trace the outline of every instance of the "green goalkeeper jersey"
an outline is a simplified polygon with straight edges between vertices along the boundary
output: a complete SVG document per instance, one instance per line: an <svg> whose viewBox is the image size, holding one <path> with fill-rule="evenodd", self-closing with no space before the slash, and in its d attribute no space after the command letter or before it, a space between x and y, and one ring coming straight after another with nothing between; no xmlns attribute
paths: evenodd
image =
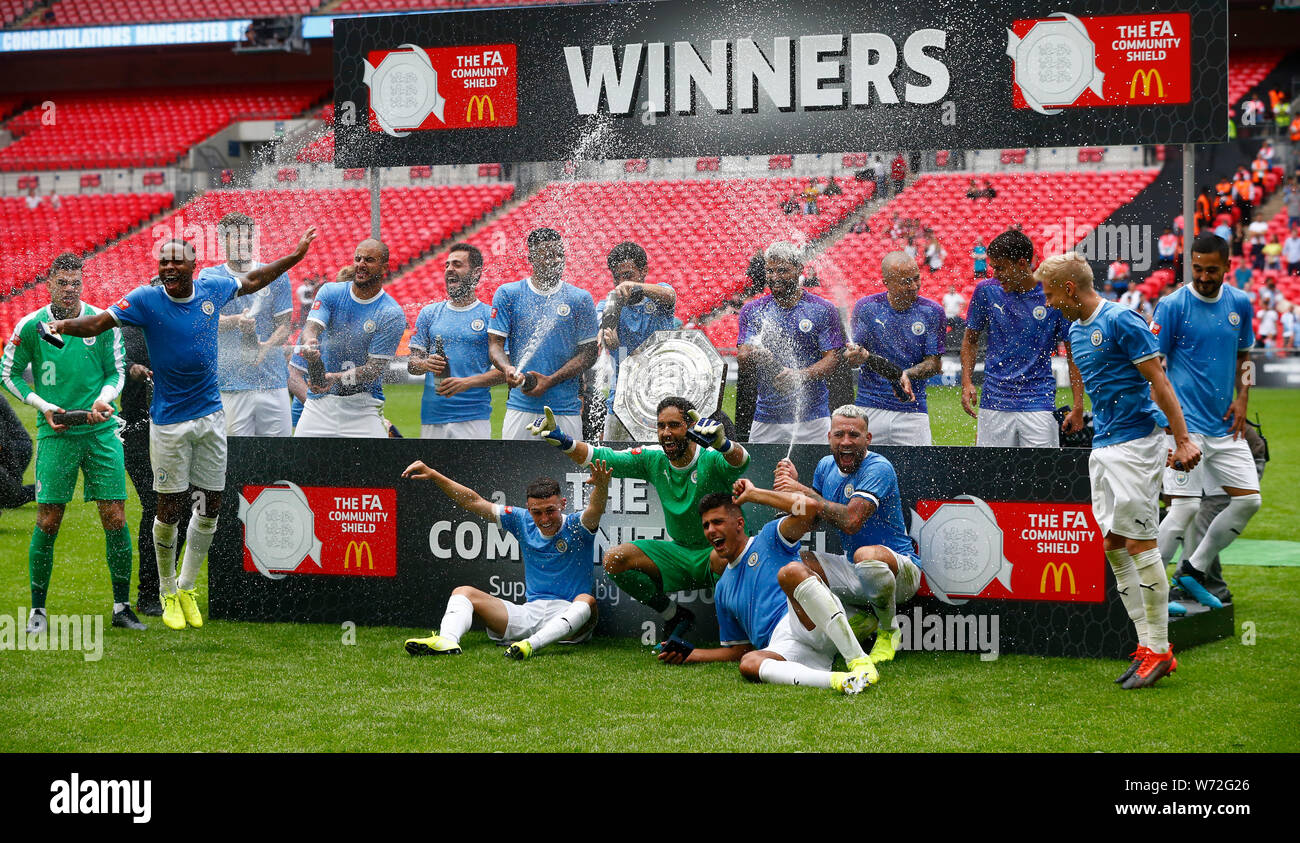
<svg viewBox="0 0 1300 843"><path fill-rule="evenodd" d="M112 404L125 383L125 354L120 329L114 328L96 337L65 337L65 346L61 349L39 339L37 322L53 320L48 305L21 319L6 343L0 369L0 381L6 390L25 402L29 393L35 392L42 399L65 410L89 410L108 386L107 401ZM53 435L86 435L117 423L115 416L101 423L70 427L62 434L56 434L42 413L38 413L38 439ZM94 315L102 311L82 302L79 316ZM32 367L33 389L22 376L29 363Z"/></svg>
<svg viewBox="0 0 1300 843"><path fill-rule="evenodd" d="M591 460L606 460L614 477L643 479L652 484L657 491L664 513L666 530L673 541L687 548L698 549L708 547L697 508L701 497L714 492L731 492L735 482L749 465L749 455L739 468L731 466L721 452L695 445L696 456L690 464L682 468L674 467L659 446L640 447L618 452L604 446L591 449Z"/></svg>

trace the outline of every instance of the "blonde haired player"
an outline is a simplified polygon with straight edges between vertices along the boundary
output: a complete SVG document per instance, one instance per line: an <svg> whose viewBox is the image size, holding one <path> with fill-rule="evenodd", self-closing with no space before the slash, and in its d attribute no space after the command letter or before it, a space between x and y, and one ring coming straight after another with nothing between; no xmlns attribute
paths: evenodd
<svg viewBox="0 0 1300 843"><path fill-rule="evenodd" d="M1045 259L1033 275L1043 286L1048 304L1073 322L1069 334L1071 350L1093 406L1095 433L1089 464L1093 510L1104 537L1106 556L1112 568L1120 595L1137 631L1138 645L1129 668L1118 680L1125 690L1149 686L1178 667L1168 640L1168 582L1157 544L1161 482L1166 464L1190 471L1200 459L1200 450L1190 439L1179 402L1163 369L1155 336L1138 313L1101 298L1094 288L1091 267L1075 251ZM1166 448L1164 427L1171 428L1175 445L1172 455Z"/></svg>

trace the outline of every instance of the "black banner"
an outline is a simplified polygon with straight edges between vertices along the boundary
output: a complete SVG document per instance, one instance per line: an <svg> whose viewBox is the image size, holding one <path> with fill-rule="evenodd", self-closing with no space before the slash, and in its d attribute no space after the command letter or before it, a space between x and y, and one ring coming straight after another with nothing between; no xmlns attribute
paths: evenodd
<svg viewBox="0 0 1300 843"><path fill-rule="evenodd" d="M1221 0L1168 0L1135 12L1132 3L1104 0L1084 4L1039 0L892 5L853 0L792 3L772 0L667 0L650 2L338 19L335 24L336 167L878 150L1218 142L1226 139L1228 6Z"/></svg>
<svg viewBox="0 0 1300 843"><path fill-rule="evenodd" d="M585 471L545 444L495 441L231 438L227 486L218 533L210 553L210 608L213 618L275 622L317 622L435 628L454 587L467 584L514 603L524 601L523 570L516 541L506 533L456 507L431 483L399 479L404 468L418 458L494 502L522 506L524 485L544 474L560 481L570 512L581 508ZM922 596L899 608L905 650L967 650L991 659L1003 652L1118 658L1133 648L1131 623L1118 599L1089 505L1088 451L938 447L881 447L897 470L905 519L918 545L926 580ZM661 618L614 587L599 566L605 550L624 541L665 537L657 493L642 480L615 480L593 554L600 635L634 637L653 644L662 632ZM1232 634L1233 615L1230 607L1216 612L1196 611L1172 625L1173 641L1182 647ZM698 641L717 640L711 591L678 594L679 602L696 612ZM776 464L788 451L780 445L750 445L752 460L746 476L769 488ZM825 447L796 445L791 457L807 483ZM838 535L831 530L809 534L806 548L838 552ZM767 507L746 506L747 527L752 534L777 513Z"/></svg>

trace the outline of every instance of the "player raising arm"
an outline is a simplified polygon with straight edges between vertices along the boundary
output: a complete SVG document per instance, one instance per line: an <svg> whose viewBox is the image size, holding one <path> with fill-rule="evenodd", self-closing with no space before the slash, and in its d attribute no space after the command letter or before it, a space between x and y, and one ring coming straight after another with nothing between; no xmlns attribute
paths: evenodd
<svg viewBox="0 0 1300 843"><path fill-rule="evenodd" d="M439 628L426 638L406 640L405 649L413 655L461 654L460 640L476 615L484 622L491 640L509 642L504 655L515 660L523 660L556 641L584 642L594 629L597 613L593 570L594 538L607 504L610 469L602 462L592 463L588 483L594 488L584 512L564 515L567 500L560 496L559 482L547 477L536 479L526 489L526 509L495 504L417 460L403 472L403 478L431 480L458 506L483 519L495 522L518 540L525 571L525 604L510 603L471 586L454 588Z"/></svg>
<svg viewBox="0 0 1300 843"><path fill-rule="evenodd" d="M165 624L172 629L202 626L194 586L216 529L226 471L226 425L217 382L218 319L221 308L236 296L257 293L302 260L316 236L316 228L308 228L292 254L238 277L194 278L195 252L192 245L180 240L165 242L159 250L159 286L140 286L104 312L50 323L50 334L89 338L126 324L141 327L151 359L154 387L151 407L150 444L158 502L153 530ZM189 487L195 487L195 517L190 519L179 579L176 575L177 523L190 502Z"/></svg>
<svg viewBox="0 0 1300 843"><path fill-rule="evenodd" d="M584 466L597 459L607 463L615 477L642 479L652 484L659 496L669 540L639 540L613 547L605 556L604 567L611 580L639 602L659 613L665 622L662 638L685 634L695 619L689 610L678 606L670 594L688 589L711 588L717 577L710 568L710 546L701 527L698 511L699 500L711 493L729 493L734 483L749 463L749 455L741 445L727 440L718 421L700 418L691 401L678 397L664 398L657 407L658 446L616 451L574 440L558 427L549 407L544 407L545 415L528 427L529 432L560 448L576 464Z"/></svg>
<svg viewBox="0 0 1300 843"><path fill-rule="evenodd" d="M1033 277L1043 284L1048 306L1055 307L1072 323L1069 335L1073 355L1092 403L1096 431L1089 463L1093 511L1104 538L1105 553L1114 573L1118 591L1137 632L1138 645L1130 668L1120 678L1125 689L1149 686L1178 666L1167 638L1169 584L1157 545L1161 481L1166 463L1188 472L1200 461L1201 452L1189 435L1179 402L1161 364L1156 337L1138 313L1104 299L1095 291L1091 267L1075 252L1044 259ZM1170 427L1176 445L1171 456L1165 444L1164 427Z"/></svg>
<svg viewBox="0 0 1300 843"><path fill-rule="evenodd" d="M843 606L813 569L800 561L800 540L816 521L823 508L820 501L806 496L756 488L750 481L741 478L734 486L734 495L711 494L698 505L703 528L713 548L713 565L722 573L713 593L722 647L710 649L692 649L683 642L667 642L659 660L675 665L738 660L741 674L750 681L827 688L843 694L856 694L877 681L878 673L851 630ZM791 514L766 524L756 537L746 537L742 503L768 505ZM849 672L830 671L837 651L845 660Z"/></svg>

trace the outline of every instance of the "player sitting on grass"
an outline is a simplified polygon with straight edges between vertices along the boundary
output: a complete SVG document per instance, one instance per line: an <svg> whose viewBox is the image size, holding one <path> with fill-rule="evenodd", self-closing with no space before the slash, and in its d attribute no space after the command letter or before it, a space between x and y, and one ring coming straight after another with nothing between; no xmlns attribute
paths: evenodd
<svg viewBox="0 0 1300 843"><path fill-rule="evenodd" d="M685 634L693 622L693 614L667 595L683 590L711 588L717 579L710 567L711 548L701 528L697 505L709 493L730 493L732 486L748 465L749 455L742 446L727 439L718 421L701 418L690 401L679 397L664 398L657 407L658 447L636 447L622 452L574 440L556 427L550 408L527 429L559 448L576 463L584 467L593 460L605 461L615 477L642 479L652 484L659 496L669 540L639 540L613 547L605 556L604 567L611 580L634 599L659 613L665 621L663 638ZM686 436L689 430L712 447L704 447Z"/></svg>
<svg viewBox="0 0 1300 843"><path fill-rule="evenodd" d="M741 674L750 681L827 688L843 694L856 694L877 681L878 673L850 627L843 606L814 570L800 561L800 541L822 513L822 502L806 496L756 488L750 480L740 479L734 485L734 496L722 493L706 495L698 506L704 531L713 548L713 566L721 574L713 594L719 625L721 648L694 649L680 640L666 642L660 660L674 665L738 660ZM766 524L756 537L746 537L742 503L766 504L791 514ZM849 672L830 671L837 651L845 660Z"/></svg>
<svg viewBox="0 0 1300 843"><path fill-rule="evenodd" d="M811 488L799 484L799 475L791 460L781 459L775 472L775 488L779 491L804 494L821 501L821 517L839 529L843 555L803 550L803 562L826 572L824 578L836 596L854 605L870 605L876 617L879 631L870 654L873 664L893 660L901 634L895 619L897 605L914 597L921 580L920 562L905 526L897 477L891 462L881 454L867 452L872 436L868 429L867 409L849 403L833 411L828 439L832 452L817 464Z"/></svg>
<svg viewBox="0 0 1300 843"><path fill-rule="evenodd" d="M588 483L594 488L584 512L563 515L568 500L560 496L560 483L550 478L539 478L528 485L526 492L528 518L520 507L496 505L417 460L403 472L403 478L430 479L457 505L484 519L495 522L518 539L525 575L525 604L513 604L468 585L454 588L439 628L426 638L406 640L405 649L413 655L461 654L460 639L469 628L475 615L482 619L492 640L510 642L504 654L509 658L522 661L555 641L585 642L595 627L597 608L594 596L593 541L607 503L610 469L603 463L593 463Z"/></svg>

